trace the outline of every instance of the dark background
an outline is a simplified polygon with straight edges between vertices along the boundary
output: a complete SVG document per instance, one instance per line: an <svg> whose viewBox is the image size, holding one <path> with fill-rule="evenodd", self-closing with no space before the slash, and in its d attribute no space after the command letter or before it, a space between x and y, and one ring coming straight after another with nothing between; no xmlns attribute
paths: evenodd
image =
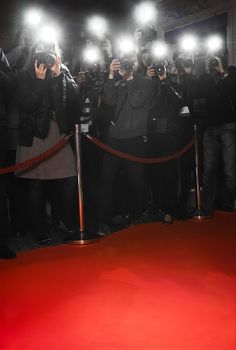
<svg viewBox="0 0 236 350"><path fill-rule="evenodd" d="M3 48L14 34L14 31L22 25L24 15L25 11L29 8L35 7L40 9L47 14L48 17L59 23L63 30L70 25L73 31L73 25L77 25L84 26L88 16L95 14L107 16L110 21L116 29L122 29L122 21L125 22L132 12L134 5L140 2L139 0L118 0L120 1L112 0L45 0L37 1L21 0L23 1L15 0L1 0L0 5L0 44Z"/></svg>

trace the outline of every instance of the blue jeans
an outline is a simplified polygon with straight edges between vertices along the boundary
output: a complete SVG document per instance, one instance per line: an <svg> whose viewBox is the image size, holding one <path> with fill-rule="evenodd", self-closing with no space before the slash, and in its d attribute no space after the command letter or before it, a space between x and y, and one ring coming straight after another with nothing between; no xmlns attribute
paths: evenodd
<svg viewBox="0 0 236 350"><path fill-rule="evenodd" d="M202 182L203 190L202 207L207 211L211 212L213 209L214 200L217 193L217 179L220 175L219 170L222 166L224 181L222 189L222 194L223 206L228 207L233 206L234 199L236 195L236 123L229 123L214 127L208 127L205 131L203 137L203 157L204 157Z"/></svg>

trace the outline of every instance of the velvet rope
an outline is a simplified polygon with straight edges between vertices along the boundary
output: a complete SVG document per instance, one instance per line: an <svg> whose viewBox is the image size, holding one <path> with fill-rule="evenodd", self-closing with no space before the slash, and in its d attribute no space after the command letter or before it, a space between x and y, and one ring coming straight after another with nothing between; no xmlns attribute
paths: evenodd
<svg viewBox="0 0 236 350"><path fill-rule="evenodd" d="M130 155L120 151L116 150L90 135L85 133L83 135L87 137L87 139L102 149L114 155L127 160L136 162L141 163L150 164L161 163L180 158L184 154L194 145L194 138L184 147L179 151L175 154L156 158L147 158ZM20 163L10 166L4 168L0 168L0 175L15 172L15 171L30 168L40 163L53 155L63 147L68 141L72 135L67 135L56 144L46 151L35 157Z"/></svg>
<svg viewBox="0 0 236 350"><path fill-rule="evenodd" d="M172 155L165 156L156 158L147 158L130 155L120 151L116 150L90 135L85 133L82 135L85 135L89 141L90 141L102 149L114 155L124 159L140 163L150 164L161 163L180 158L180 157L188 151L194 144L194 138L192 138L190 142L178 152Z"/></svg>
<svg viewBox="0 0 236 350"><path fill-rule="evenodd" d="M67 135L56 144L46 151L42 153L35 157L20 163L10 166L4 168L0 168L0 175L1 175L14 172L18 170L20 170L30 168L50 157L60 150L69 140L72 135Z"/></svg>

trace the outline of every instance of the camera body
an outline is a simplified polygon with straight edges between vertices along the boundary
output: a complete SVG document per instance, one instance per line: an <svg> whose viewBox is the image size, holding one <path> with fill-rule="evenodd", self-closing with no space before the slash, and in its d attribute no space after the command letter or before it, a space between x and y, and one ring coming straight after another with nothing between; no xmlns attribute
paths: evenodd
<svg viewBox="0 0 236 350"><path fill-rule="evenodd" d="M155 69L156 74L159 76L161 76L165 74L166 72L166 66L162 63L158 62L154 63L156 62L152 63L151 62L151 66L154 70Z"/></svg>
<svg viewBox="0 0 236 350"><path fill-rule="evenodd" d="M46 50L44 51L43 51L36 53L35 57L37 61L38 66L40 66L40 64L44 64L47 68L50 68L54 66L56 62L56 54Z"/></svg>
<svg viewBox="0 0 236 350"><path fill-rule="evenodd" d="M210 70L212 70L218 67L219 66L219 62L217 58L218 57L210 57L208 61L208 66Z"/></svg>
<svg viewBox="0 0 236 350"><path fill-rule="evenodd" d="M140 40L141 46L145 46L146 43L155 41L157 38L157 32L154 28L153 26L144 26L140 28L138 28L137 27L136 32L139 42Z"/></svg>
<svg viewBox="0 0 236 350"><path fill-rule="evenodd" d="M87 63L85 66L85 71L86 87L91 90L98 92L100 92L102 88L102 79L100 69L100 65L96 63Z"/></svg>
<svg viewBox="0 0 236 350"><path fill-rule="evenodd" d="M132 73L134 69L134 64L133 60L129 57L122 57L120 60L121 70L126 73Z"/></svg>

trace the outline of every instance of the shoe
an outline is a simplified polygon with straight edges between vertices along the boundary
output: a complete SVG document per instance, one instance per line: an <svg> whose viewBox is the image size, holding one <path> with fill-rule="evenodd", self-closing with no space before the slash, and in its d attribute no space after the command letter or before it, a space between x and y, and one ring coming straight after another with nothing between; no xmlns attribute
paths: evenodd
<svg viewBox="0 0 236 350"><path fill-rule="evenodd" d="M0 248L0 259L15 259L16 257L16 253L10 249L5 245L1 245Z"/></svg>
<svg viewBox="0 0 236 350"><path fill-rule="evenodd" d="M163 217L162 222L165 224L172 224L173 223L173 219L171 215L170 214L166 214L166 212Z"/></svg>
<svg viewBox="0 0 236 350"><path fill-rule="evenodd" d="M123 227L129 226L129 216L118 215L112 219L112 225L117 226L125 226Z"/></svg>
<svg viewBox="0 0 236 350"><path fill-rule="evenodd" d="M41 244L39 245L43 244L47 244L51 242L51 237L46 233L40 233L42 234L38 234L36 238L36 243Z"/></svg>
<svg viewBox="0 0 236 350"><path fill-rule="evenodd" d="M111 233L111 229L109 225L108 227L108 225L104 223L100 223L99 226L97 233L98 235L102 236L106 236L110 234Z"/></svg>

